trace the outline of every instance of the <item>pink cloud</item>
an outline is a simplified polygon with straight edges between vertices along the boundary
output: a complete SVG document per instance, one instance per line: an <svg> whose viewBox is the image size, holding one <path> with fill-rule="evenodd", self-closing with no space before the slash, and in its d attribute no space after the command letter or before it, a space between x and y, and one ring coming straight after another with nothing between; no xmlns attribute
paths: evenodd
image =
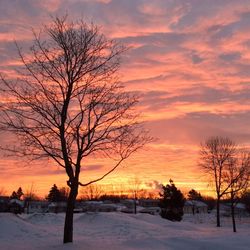
<svg viewBox="0 0 250 250"><path fill-rule="evenodd" d="M125 168L121 168L104 182L127 182L137 172L143 173L141 178L146 182L158 181L165 182L172 178L183 187L206 188L201 182L196 162L198 155L199 142L203 140L210 135L220 134L230 136L247 145L250 131L247 125L250 121L249 115L250 51L250 3L244 0L180 0L176 1L166 0L149 1L111 0L82 1L78 0L58 1L39 1L26 0L14 2L10 1L2 2L1 6L3 10L0 19L0 71L13 77L15 67L19 66L13 44L13 38L17 40L24 49L29 47L32 36L30 27L39 28L42 23L48 23L50 14L65 14L67 11L71 19L83 17L102 26L101 30L110 37L117 39L131 48L124 56L121 71L121 79L129 90L142 94L142 101L138 108L151 131L159 140L150 145L147 152L142 152L127 163ZM5 159L0 165L6 174L13 173L11 181L16 180L19 184L16 172L26 184L35 179L40 190L44 191L46 185L52 184L57 170L53 166L46 179L46 171L40 165L31 177L28 172L22 173L13 161ZM105 162L103 167L89 172L84 172L83 179L87 180L98 176L105 172L110 162ZM1 182L14 188L12 184L1 175ZM65 181L63 173L60 172L58 182L62 183ZM103 159L96 159L94 165L98 166L103 163ZM90 159L89 165L93 164Z"/></svg>

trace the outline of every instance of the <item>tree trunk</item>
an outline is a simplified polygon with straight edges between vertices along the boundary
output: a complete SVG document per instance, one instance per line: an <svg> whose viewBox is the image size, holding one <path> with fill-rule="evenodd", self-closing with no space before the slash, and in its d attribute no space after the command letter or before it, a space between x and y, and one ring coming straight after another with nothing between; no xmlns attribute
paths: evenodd
<svg viewBox="0 0 250 250"><path fill-rule="evenodd" d="M217 198L216 206L217 214L216 213L217 217L217 227L218 227L222 226L220 224L220 200L221 199Z"/></svg>
<svg viewBox="0 0 250 250"><path fill-rule="evenodd" d="M236 227L235 216L235 212L234 205L232 202L231 207L231 212L233 227L233 232L236 232Z"/></svg>
<svg viewBox="0 0 250 250"><path fill-rule="evenodd" d="M134 214L137 214L137 208L136 199L134 199Z"/></svg>
<svg viewBox="0 0 250 250"><path fill-rule="evenodd" d="M28 199L26 204L27 210L27 214L29 214L29 209L30 211L29 207L30 209L30 201Z"/></svg>
<svg viewBox="0 0 250 250"><path fill-rule="evenodd" d="M73 242L73 217L74 207L76 199L78 192L78 185L75 185L71 187L69 195L67 202L67 206L65 218L64 231L64 236L63 243L68 243Z"/></svg>

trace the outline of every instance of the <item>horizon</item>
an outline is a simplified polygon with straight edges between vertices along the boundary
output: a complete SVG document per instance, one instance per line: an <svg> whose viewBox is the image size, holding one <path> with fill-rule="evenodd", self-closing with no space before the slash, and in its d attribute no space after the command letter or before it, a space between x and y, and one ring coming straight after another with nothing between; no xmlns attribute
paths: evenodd
<svg viewBox="0 0 250 250"><path fill-rule="evenodd" d="M110 196L119 197L122 199L130 198L128 199L134 199L134 192L138 193L137 194L137 199L159 199L160 195L159 194L163 192L162 188L160 183L156 183L154 187L149 188L144 186L143 183L138 183L136 188L134 183L125 185L123 184L116 186L112 184L106 184L102 185L102 184L97 183L89 186L84 187L80 188L77 198L79 200L88 200L88 197L93 196L93 200L98 200L103 196ZM47 188L47 192L43 195L39 195L36 191L35 185L32 185L29 190L23 190L22 186L18 187L14 190L9 193L4 189L0 190L0 196L11 197L12 193L17 191L21 187L23 194L19 200L24 200L29 197L30 194L33 197L32 200L46 200L51 189L55 184L60 191L68 193L70 189L66 186L58 186L56 183L51 186ZM194 190L192 189L184 188L180 189L177 185L176 187L180 190L184 197L188 200L189 191ZM217 197L211 193L202 193L196 190L200 194L202 199L211 198L215 199ZM223 199L228 200L228 196ZM165 186L170 183L167 183ZM92 200L90 197L89 200Z"/></svg>

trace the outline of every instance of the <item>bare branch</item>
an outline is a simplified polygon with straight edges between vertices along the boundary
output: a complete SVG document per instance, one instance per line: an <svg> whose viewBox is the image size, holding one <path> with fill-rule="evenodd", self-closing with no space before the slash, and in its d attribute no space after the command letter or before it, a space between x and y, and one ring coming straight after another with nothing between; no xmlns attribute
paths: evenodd
<svg viewBox="0 0 250 250"><path fill-rule="evenodd" d="M78 185L81 170L85 158L94 155L105 156L122 162L153 139L142 129L138 121L138 115L135 111L135 107L138 101L138 97L131 93L125 91L118 79L116 74L120 64L120 55L127 49L115 41L106 38L94 24L89 25L82 21L78 22L68 22L66 16L61 18L56 17L50 25L44 27L43 31L37 32L33 31L34 43L27 55L23 53L20 47L16 42L17 50L24 68L18 71L18 79L14 81L5 76L1 76L1 89L4 99L0 102L1 128L17 135L19 142L18 146L6 147L10 152L25 156L30 155L35 159L46 157L53 159L57 164L64 168L69 178L68 183L70 187ZM105 174L100 180L115 170L121 164L119 163ZM46 40L42 39L45 31Z"/></svg>

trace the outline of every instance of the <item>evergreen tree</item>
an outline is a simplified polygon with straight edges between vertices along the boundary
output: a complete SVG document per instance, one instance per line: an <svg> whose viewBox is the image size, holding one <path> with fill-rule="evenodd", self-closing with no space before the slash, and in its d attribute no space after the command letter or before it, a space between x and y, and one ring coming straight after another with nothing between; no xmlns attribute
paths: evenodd
<svg viewBox="0 0 250 250"><path fill-rule="evenodd" d="M173 221L182 221L184 202L185 204L185 199L182 193L179 189L177 189L173 181L173 180L170 179L170 184L165 185L167 186L162 185L163 193L160 193L161 199L160 203L161 211L161 216L166 219Z"/></svg>
<svg viewBox="0 0 250 250"><path fill-rule="evenodd" d="M16 199L20 200L23 195L24 195L21 187L19 187L17 191L13 191L10 197L12 199Z"/></svg>
<svg viewBox="0 0 250 250"><path fill-rule="evenodd" d="M188 194L188 199L191 200L198 200L199 201L203 200L203 199L200 193L193 189L191 189Z"/></svg>
<svg viewBox="0 0 250 250"><path fill-rule="evenodd" d="M51 189L50 189L48 197L47 195L47 200L51 202L56 202L61 201L61 195L59 190L56 185L55 183Z"/></svg>
<svg viewBox="0 0 250 250"><path fill-rule="evenodd" d="M17 199L18 197L19 201L24 194L21 187L19 187L16 193L17 195Z"/></svg>
<svg viewBox="0 0 250 250"><path fill-rule="evenodd" d="M17 199L17 195L15 191L13 191L10 197L10 199Z"/></svg>

